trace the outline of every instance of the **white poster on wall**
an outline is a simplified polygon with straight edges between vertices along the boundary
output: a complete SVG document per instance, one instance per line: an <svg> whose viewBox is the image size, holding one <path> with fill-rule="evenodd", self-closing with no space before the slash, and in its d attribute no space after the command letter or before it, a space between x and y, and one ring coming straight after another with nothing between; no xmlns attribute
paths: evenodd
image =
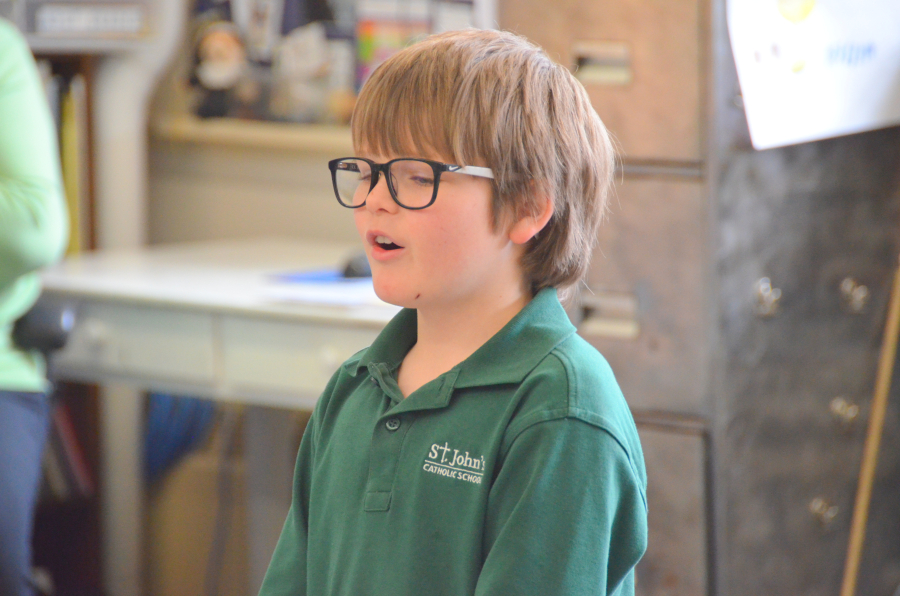
<svg viewBox="0 0 900 596"><path fill-rule="evenodd" d="M900 0L728 0L727 9L728 26L752 142L757 150L838 136L900 124Z"/></svg>

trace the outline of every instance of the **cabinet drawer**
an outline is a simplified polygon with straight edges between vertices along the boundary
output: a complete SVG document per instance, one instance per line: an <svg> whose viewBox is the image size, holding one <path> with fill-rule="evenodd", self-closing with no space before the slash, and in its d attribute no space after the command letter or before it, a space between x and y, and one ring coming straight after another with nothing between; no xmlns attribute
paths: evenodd
<svg viewBox="0 0 900 596"><path fill-rule="evenodd" d="M356 352L370 345L378 334L378 329L364 330L300 323L285 323L256 318L224 317L222 321L223 371L225 385L244 391L253 390L319 395L338 366Z"/></svg>
<svg viewBox="0 0 900 596"><path fill-rule="evenodd" d="M648 514L649 536L647 552L636 568L636 596L677 596L681 595L704 596L708 590L708 550L705 483L705 449L702 435L658 430L639 423L638 427L644 453L648 479Z"/></svg>
<svg viewBox="0 0 900 596"><path fill-rule="evenodd" d="M523 35L543 47L549 55L574 71L584 83L596 110L620 144L626 159L696 161L701 160L701 5L699 0L630 0L626 2L606 0L562 0L553 3L552 9L538 0L501 0L499 4L499 26Z"/></svg>
<svg viewBox="0 0 900 596"><path fill-rule="evenodd" d="M80 371L86 374L132 375L191 382L211 383L214 376L213 322L210 314L171 309L93 302L81 305L75 326L65 349L55 357L54 364L64 370Z"/></svg>
<svg viewBox="0 0 900 596"><path fill-rule="evenodd" d="M708 229L706 204L701 183L631 179L619 185L611 209L609 220L602 225L588 280L589 286L598 294L608 291L634 296L637 303L637 320L640 330L636 339L613 339L590 335L586 327L581 334L598 348L610 362L630 404L635 408L702 414L704 387L708 362L708 341L705 334L705 319L708 315L707 276Z"/></svg>

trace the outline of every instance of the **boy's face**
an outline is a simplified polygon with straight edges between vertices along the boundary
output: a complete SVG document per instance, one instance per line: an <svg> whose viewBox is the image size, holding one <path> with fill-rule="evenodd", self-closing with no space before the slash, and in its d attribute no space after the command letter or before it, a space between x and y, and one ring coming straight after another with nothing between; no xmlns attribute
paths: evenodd
<svg viewBox="0 0 900 596"><path fill-rule="evenodd" d="M383 175L369 195L365 205L354 210L355 222L370 261L376 294L388 303L420 310L435 307L446 309L477 305L521 289L523 281L519 261L523 247L511 241L503 229L493 232L491 205L492 193L490 180L463 174L444 172L441 176L436 201L423 210L404 209L393 201ZM447 162L439 156L378 155L362 152L361 156L381 164L398 157L421 157Z"/></svg>

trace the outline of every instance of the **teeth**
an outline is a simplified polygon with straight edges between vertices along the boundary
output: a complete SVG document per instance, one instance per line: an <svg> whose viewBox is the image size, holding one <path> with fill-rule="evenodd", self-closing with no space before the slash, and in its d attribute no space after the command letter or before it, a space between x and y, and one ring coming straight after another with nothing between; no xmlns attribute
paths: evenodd
<svg viewBox="0 0 900 596"><path fill-rule="evenodd" d="M380 244L393 244L392 240L389 238L385 236L376 236L375 241Z"/></svg>

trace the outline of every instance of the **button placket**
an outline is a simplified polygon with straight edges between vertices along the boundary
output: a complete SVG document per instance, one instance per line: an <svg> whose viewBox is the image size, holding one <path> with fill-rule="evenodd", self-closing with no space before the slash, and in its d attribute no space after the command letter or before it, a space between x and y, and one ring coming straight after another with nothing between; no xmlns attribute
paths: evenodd
<svg viewBox="0 0 900 596"><path fill-rule="evenodd" d="M371 450L371 455L364 507L366 511L388 511L390 507L394 482L405 436L411 426L410 422L404 423L398 416L392 416L386 419L382 417L375 425L372 437Z"/></svg>

